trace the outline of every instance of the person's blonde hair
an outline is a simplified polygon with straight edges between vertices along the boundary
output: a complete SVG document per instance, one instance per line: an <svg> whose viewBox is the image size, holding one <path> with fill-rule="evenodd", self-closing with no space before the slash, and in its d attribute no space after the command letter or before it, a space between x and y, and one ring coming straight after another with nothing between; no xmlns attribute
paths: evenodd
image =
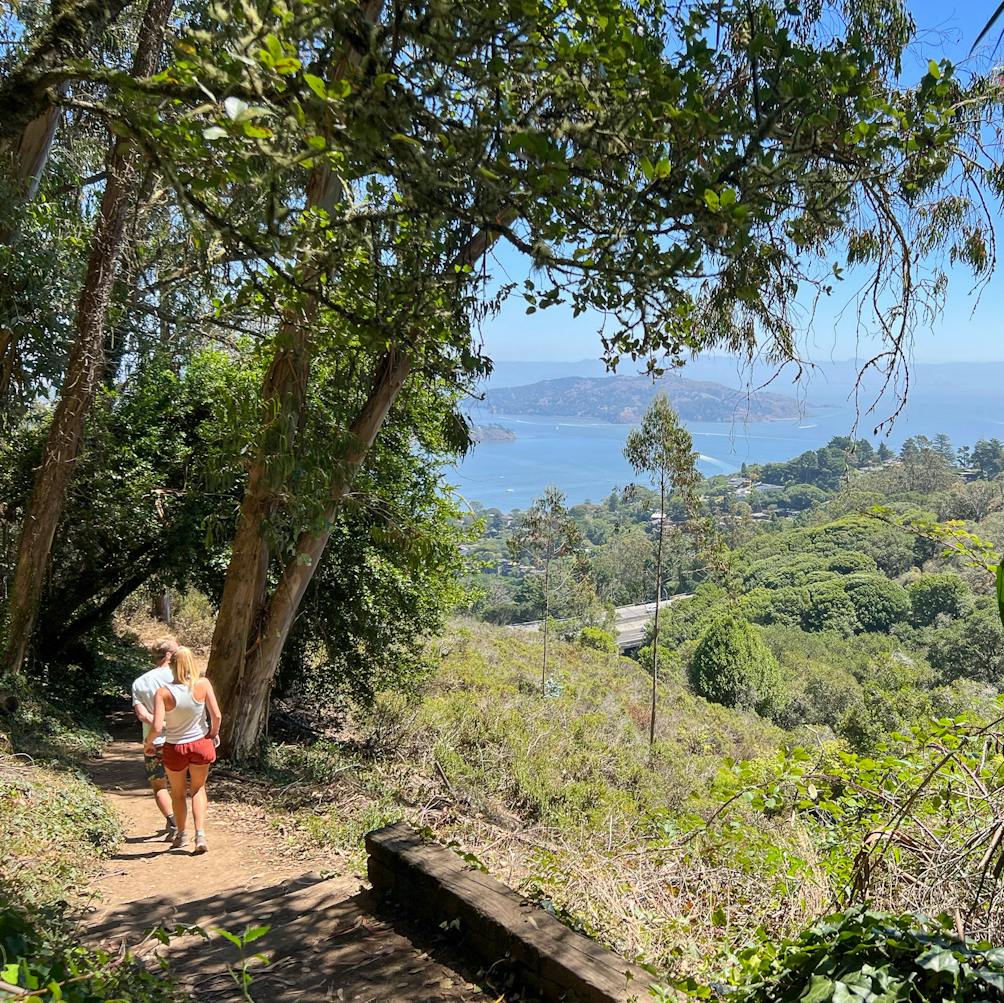
<svg viewBox="0 0 1004 1003"><path fill-rule="evenodd" d="M161 662L165 656L174 654L178 649L178 644L173 638L165 637L155 641L151 649Z"/></svg>
<svg viewBox="0 0 1004 1003"><path fill-rule="evenodd" d="M173 670L175 682L179 684L186 684L191 691L196 681L202 676L202 668L196 663L192 651L186 647L178 647L173 656Z"/></svg>

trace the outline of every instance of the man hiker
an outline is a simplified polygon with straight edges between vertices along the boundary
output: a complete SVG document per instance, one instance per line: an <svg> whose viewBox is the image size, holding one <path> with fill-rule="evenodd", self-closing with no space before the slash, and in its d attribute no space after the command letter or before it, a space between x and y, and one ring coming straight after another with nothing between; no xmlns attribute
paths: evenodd
<svg viewBox="0 0 1004 1003"><path fill-rule="evenodd" d="M174 681L171 660L179 646L173 639L165 638L153 644L152 653L157 665L135 679L132 685L132 701L135 714L142 725L144 747L154 719L155 696L158 690ZM163 735L154 739L154 755L144 755L145 773L159 809L168 824L164 839L171 842L176 836L175 819L172 812L172 804L165 770L162 759Z"/></svg>

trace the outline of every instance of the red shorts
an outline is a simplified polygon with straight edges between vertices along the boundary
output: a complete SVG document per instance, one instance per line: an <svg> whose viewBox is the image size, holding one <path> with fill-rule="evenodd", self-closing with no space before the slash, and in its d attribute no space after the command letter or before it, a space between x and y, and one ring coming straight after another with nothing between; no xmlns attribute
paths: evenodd
<svg viewBox="0 0 1004 1003"><path fill-rule="evenodd" d="M216 749L212 739L206 737L193 742L176 744L165 743L163 747L163 762L166 769L172 772L180 772L193 765L209 765L216 761Z"/></svg>

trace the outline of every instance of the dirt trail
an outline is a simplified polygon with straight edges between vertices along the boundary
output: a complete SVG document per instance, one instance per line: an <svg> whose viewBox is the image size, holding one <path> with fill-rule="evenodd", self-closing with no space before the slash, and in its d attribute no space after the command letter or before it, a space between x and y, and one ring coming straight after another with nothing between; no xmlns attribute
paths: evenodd
<svg viewBox="0 0 1004 1003"><path fill-rule="evenodd" d="M338 861L284 855L260 808L240 801L213 801L213 784L210 778L209 854L196 857L161 840L163 821L145 784L139 743L120 739L109 744L103 756L85 766L92 779L107 795L121 819L127 838L93 883L97 911L88 931L95 942L138 944L140 957L156 953L170 960L171 970L196 1001L245 1000L231 972L240 959L237 950L218 934L207 942L195 933L173 938L168 948L144 937L153 926L197 925L210 932L222 928L239 935L247 926L270 925L270 932L250 946L247 953L264 952L270 963L252 968L251 997L259 1003L275 1001L422 1001L426 1003L486 1003L490 1000L449 966L436 943L438 931L407 931L390 915L376 912L368 890L356 879L326 873Z"/></svg>

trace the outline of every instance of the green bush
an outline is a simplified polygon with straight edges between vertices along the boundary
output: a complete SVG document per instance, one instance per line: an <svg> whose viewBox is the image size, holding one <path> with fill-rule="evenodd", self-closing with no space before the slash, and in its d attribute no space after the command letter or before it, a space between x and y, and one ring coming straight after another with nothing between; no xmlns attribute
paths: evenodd
<svg viewBox="0 0 1004 1003"><path fill-rule="evenodd" d="M726 706L753 709L765 716L776 715L783 703L783 688L780 670L777 661L764 643L756 627L735 614L726 613L714 620L701 639L691 661L691 681L695 690L707 699Z"/></svg>
<svg viewBox="0 0 1004 1003"><path fill-rule="evenodd" d="M1004 632L998 611L993 607L979 610L940 629L935 632L928 650L928 659L943 681L967 678L992 684L999 689L1004 683Z"/></svg>
<svg viewBox="0 0 1004 1003"><path fill-rule="evenodd" d="M838 552L825 561L823 566L828 570L841 574L852 574L858 572L874 572L878 569L875 560L868 555L855 551Z"/></svg>
<svg viewBox="0 0 1004 1003"><path fill-rule="evenodd" d="M911 615L911 603L908 591L895 582L876 574L859 574L849 576L845 583L845 590L854 608L858 623L863 631L885 633L895 624L905 620Z"/></svg>
<svg viewBox="0 0 1004 1003"><path fill-rule="evenodd" d="M802 612L801 623L803 629L810 632L833 631L847 637L859 628L855 605L839 582L825 582L809 589L808 600Z"/></svg>
<svg viewBox="0 0 1004 1003"><path fill-rule="evenodd" d="M796 938L770 949L764 944L741 953L741 985L727 996L738 1003L775 1003L798 1000L807 1003L870 1001L896 1003L980 1003L1004 997L1004 950L987 944L960 941L944 922L912 914L898 915L857 908L828 917Z"/></svg>
<svg viewBox="0 0 1004 1003"><path fill-rule="evenodd" d="M578 639L580 644L584 647L610 654L617 654L619 650L616 638L610 633L598 627L592 626L586 626L581 631Z"/></svg>
<svg viewBox="0 0 1004 1003"><path fill-rule="evenodd" d="M939 615L956 618L967 612L971 605L971 595L968 585L958 574L948 572L939 574L926 575L910 585L908 589L911 605L912 614L911 618L914 625L923 626L933 624Z"/></svg>

